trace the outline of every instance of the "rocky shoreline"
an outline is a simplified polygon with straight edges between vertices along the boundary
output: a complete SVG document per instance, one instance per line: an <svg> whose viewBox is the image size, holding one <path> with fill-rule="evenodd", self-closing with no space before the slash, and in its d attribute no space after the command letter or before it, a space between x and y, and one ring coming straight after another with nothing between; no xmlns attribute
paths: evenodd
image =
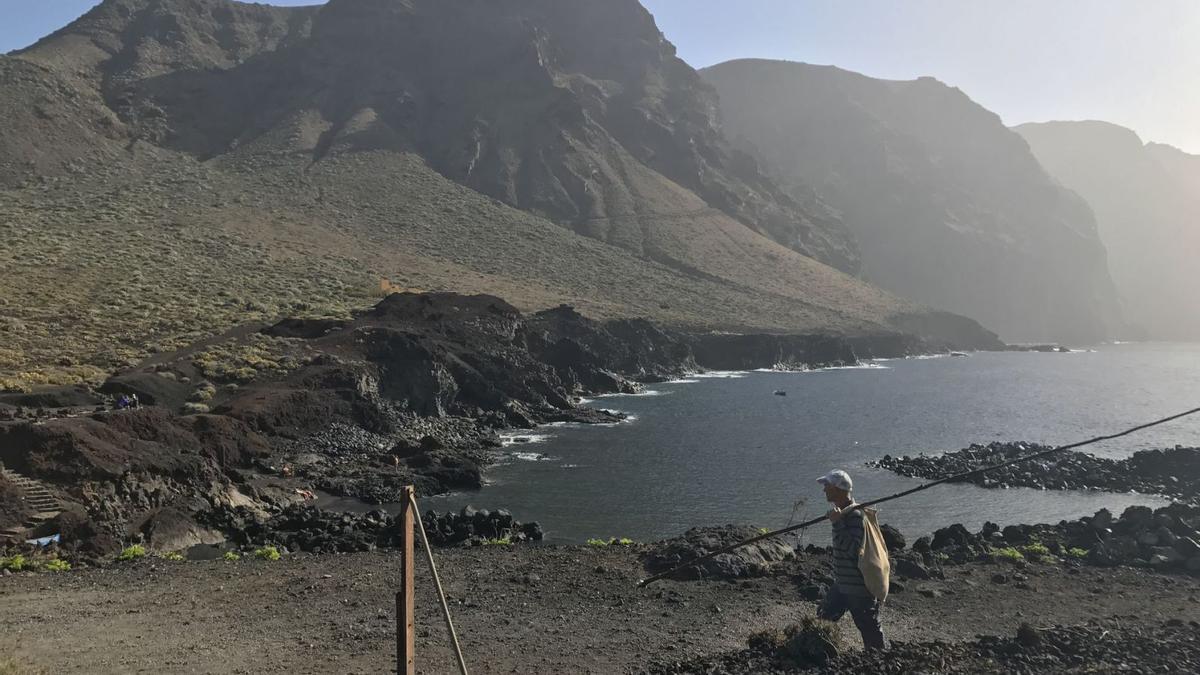
<svg viewBox="0 0 1200 675"><path fill-rule="evenodd" d="M960 480L987 488L1023 487L1062 490L1096 490L1158 494L1195 504L1200 502L1200 448L1177 447L1170 449L1140 451L1125 459L1108 459L1077 451L1058 453L1039 459L968 477ZM976 470L1047 450L1052 447L1029 443L993 443L986 445L973 445L965 449L936 456L887 456L870 464L906 476L937 480Z"/></svg>
<svg viewBox="0 0 1200 675"><path fill-rule="evenodd" d="M173 353L157 355L136 368L113 375L96 393L74 387L0 396L0 464L46 490L61 506L61 517L29 527L28 515L5 506L0 530L25 531L23 536L63 535L64 542L85 557L108 554L131 542L162 550L179 550L225 537L222 529L197 521L197 514L245 508L263 522L320 491L373 504L396 503L403 485L416 485L420 496L481 487L482 472L501 445L499 431L553 422L612 423L621 416L577 404L581 398L598 394L636 392L640 386L710 369L811 368L856 364L860 358L887 358L948 349L902 333L858 336L695 333L661 328L643 320L592 321L566 306L526 315L496 297L445 293L397 293L351 319L288 319L269 326L248 326ZM135 397L140 408L109 410L113 397Z"/></svg>

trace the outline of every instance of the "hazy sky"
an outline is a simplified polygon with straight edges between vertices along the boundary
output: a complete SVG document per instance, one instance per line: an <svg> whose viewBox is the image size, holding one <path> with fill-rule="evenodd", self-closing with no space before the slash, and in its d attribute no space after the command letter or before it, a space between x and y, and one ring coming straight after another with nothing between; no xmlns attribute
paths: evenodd
<svg viewBox="0 0 1200 675"><path fill-rule="evenodd" d="M1146 140L1166 142L1200 154L1200 0L643 0L685 60L698 68L741 56L775 58L836 65L877 77L908 79L927 74L958 87L1011 124L1052 119L1103 119L1135 129ZM0 0L0 52L21 47L65 24L97 3L93 0ZM310 0L278 0L272 4L316 4Z"/></svg>

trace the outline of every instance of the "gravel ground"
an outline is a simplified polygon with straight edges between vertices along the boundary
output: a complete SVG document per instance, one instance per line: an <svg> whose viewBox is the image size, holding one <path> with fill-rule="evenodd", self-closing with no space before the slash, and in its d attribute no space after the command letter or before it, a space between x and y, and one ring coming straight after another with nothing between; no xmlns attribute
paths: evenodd
<svg viewBox="0 0 1200 675"><path fill-rule="evenodd" d="M274 563L254 560L173 563L144 561L107 569L88 569L59 574L19 574L0 578L0 656L50 672L387 673L394 659L395 554L365 553L342 555L295 555ZM640 671L655 663L679 662L744 649L749 633L790 623L814 611L814 604L800 599L792 575L824 567L825 560L804 557L773 577L737 582L661 582L641 591L634 586L643 574L636 548L529 546L442 550L436 553L469 662L476 673L615 673ZM883 621L891 639L905 642L962 641L983 634L1011 637L1023 621L1038 626L1084 623L1090 619L1123 616L1126 625L1161 626L1168 620L1200 621L1200 580L1128 568L1108 570L1031 565L1022 584L993 584L990 577L999 570L1011 574L1004 564L974 563L947 569L947 580L906 581L905 590L890 597ZM454 666L426 567L418 565L417 647L419 672L453 672Z"/></svg>

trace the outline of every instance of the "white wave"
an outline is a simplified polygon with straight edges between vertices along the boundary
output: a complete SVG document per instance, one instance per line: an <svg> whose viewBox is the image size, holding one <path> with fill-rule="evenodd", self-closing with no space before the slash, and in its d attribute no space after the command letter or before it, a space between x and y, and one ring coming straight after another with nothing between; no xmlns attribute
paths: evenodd
<svg viewBox="0 0 1200 675"><path fill-rule="evenodd" d="M501 440L502 446L507 446L546 442L552 437L547 434L513 433L501 434Z"/></svg>
<svg viewBox="0 0 1200 675"><path fill-rule="evenodd" d="M693 378L712 379L736 379L746 377L750 371L710 371L702 373L697 373L692 375Z"/></svg>
<svg viewBox="0 0 1200 675"><path fill-rule="evenodd" d="M688 384L699 383L700 381L699 379L689 378L685 378L681 379L671 380L668 384Z"/></svg>
<svg viewBox="0 0 1200 675"><path fill-rule="evenodd" d="M567 469L579 468L583 465L575 464L561 464L558 468Z"/></svg>
<svg viewBox="0 0 1200 675"><path fill-rule="evenodd" d="M597 395L595 398L637 397L647 397L668 395L672 392L668 392L657 390L644 390L633 393L610 393Z"/></svg>
<svg viewBox="0 0 1200 675"><path fill-rule="evenodd" d="M832 366L819 368L815 368L803 371L795 371L803 373L813 373L846 370L887 370L893 368L876 363L867 362L861 364L845 366Z"/></svg>
<svg viewBox="0 0 1200 675"><path fill-rule="evenodd" d="M515 460L536 462L551 461L559 461L558 458L552 457L541 453L531 452L512 452L507 454Z"/></svg>
<svg viewBox="0 0 1200 675"><path fill-rule="evenodd" d="M624 415L623 419L610 422L605 422L590 424L581 424L582 427L614 427L623 424L632 423L638 419L638 415L629 414L622 411L607 409L601 409L605 412L616 415Z"/></svg>

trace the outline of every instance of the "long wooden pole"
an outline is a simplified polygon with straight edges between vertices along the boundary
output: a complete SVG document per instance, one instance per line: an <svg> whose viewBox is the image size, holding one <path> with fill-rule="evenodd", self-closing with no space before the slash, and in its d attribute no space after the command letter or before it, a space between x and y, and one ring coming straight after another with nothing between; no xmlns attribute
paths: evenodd
<svg viewBox="0 0 1200 675"><path fill-rule="evenodd" d="M414 488L406 485L403 489L400 527L402 532L400 590L396 595L397 649L397 662L396 671L398 675L416 675L415 662L415 627L414 610L415 604L414 581L414 544L415 510L413 506Z"/></svg>

